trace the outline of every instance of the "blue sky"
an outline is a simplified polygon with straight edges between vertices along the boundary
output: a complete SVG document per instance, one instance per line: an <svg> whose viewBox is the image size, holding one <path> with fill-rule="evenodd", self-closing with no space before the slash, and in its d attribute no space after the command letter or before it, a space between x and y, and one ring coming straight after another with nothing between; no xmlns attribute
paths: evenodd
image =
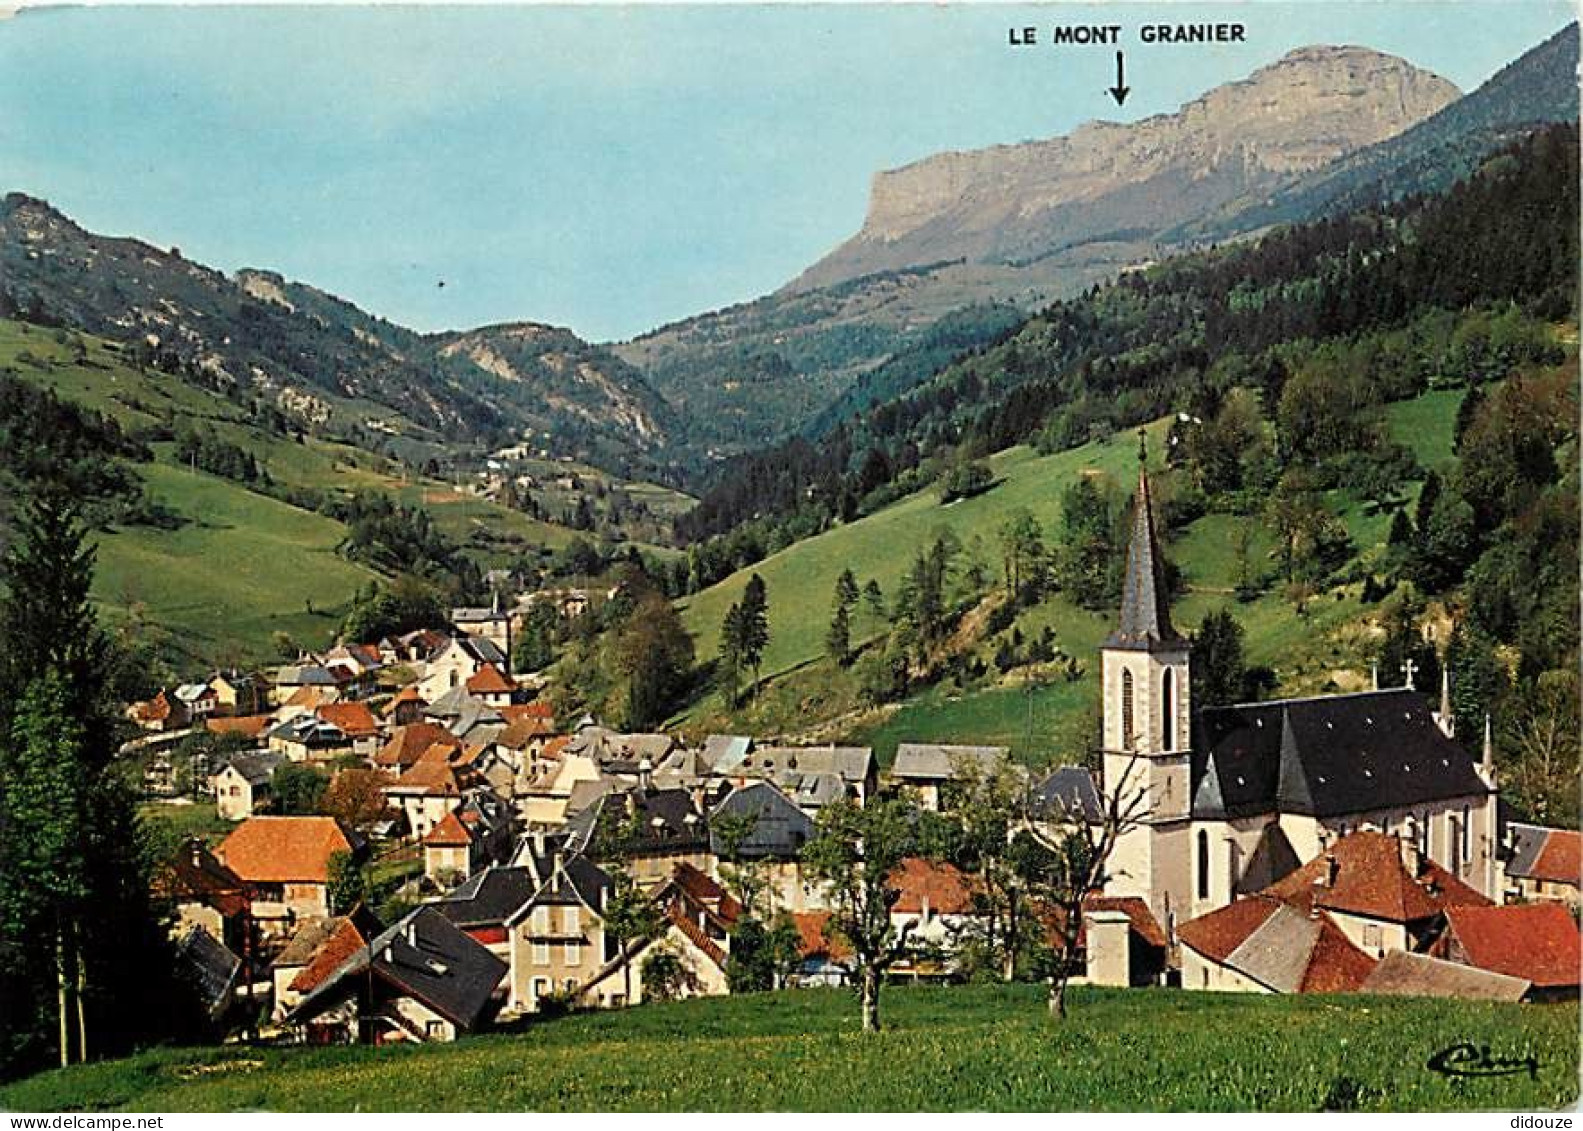
<svg viewBox="0 0 1583 1131"><path fill-rule="evenodd" d="M141 237L222 269L263 266L332 291L393 320L427 330L517 319L558 322L596 340L630 336L663 322L754 297L781 285L861 226L871 173L940 151L1058 135L1091 118L1131 120L1162 112L1308 43L1358 43L1402 56L1469 90L1573 18L1570 2L1041 5L487 8L121 8L29 10L0 24L0 190L43 195L91 230ZM1207 47L1126 45L1131 96L1120 111L1103 92L1113 79L1113 48L1008 48L1007 27L1061 22L1138 23L1232 20L1247 25L1247 44Z"/></svg>

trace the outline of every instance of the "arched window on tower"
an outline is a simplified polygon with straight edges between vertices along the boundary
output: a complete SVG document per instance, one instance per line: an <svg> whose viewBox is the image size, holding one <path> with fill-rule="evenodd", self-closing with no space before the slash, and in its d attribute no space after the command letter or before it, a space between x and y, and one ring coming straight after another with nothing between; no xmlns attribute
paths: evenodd
<svg viewBox="0 0 1583 1131"><path fill-rule="evenodd" d="M1135 743L1134 720L1134 690L1132 673L1124 668L1121 678L1121 745L1123 750L1133 750Z"/></svg>
<svg viewBox="0 0 1583 1131"><path fill-rule="evenodd" d="M1197 835L1197 879L1198 899L1203 900L1209 899L1210 873L1209 838L1206 830L1200 829Z"/></svg>
<svg viewBox="0 0 1583 1131"><path fill-rule="evenodd" d="M1176 746L1174 669L1167 667L1162 674L1162 750L1171 751Z"/></svg>

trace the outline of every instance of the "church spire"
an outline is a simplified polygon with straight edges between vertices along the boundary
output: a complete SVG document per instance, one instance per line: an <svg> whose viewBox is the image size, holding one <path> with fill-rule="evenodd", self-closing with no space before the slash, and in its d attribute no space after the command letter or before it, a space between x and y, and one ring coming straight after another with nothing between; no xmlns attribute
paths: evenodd
<svg viewBox="0 0 1583 1131"><path fill-rule="evenodd" d="M1181 639L1170 621L1163 565L1154 528L1151 496L1146 471L1140 462L1139 483L1129 547L1119 625L1104 644L1108 648L1146 649L1161 643L1178 643Z"/></svg>

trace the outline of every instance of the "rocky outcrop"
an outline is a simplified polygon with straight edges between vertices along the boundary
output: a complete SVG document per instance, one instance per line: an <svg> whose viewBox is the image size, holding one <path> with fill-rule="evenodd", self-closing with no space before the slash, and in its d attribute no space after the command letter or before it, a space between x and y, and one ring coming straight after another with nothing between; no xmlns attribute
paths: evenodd
<svg viewBox="0 0 1583 1131"><path fill-rule="evenodd" d="M1394 136L1458 98L1454 85L1401 59L1360 47L1315 46L1299 49L1244 79L1216 88L1173 113L1131 123L1091 122L1057 139L937 155L875 177L867 219L860 233L795 281L794 289L824 286L871 273L958 259L969 262L1021 264L1087 242L1143 240L1241 195L1261 192L1361 148Z"/></svg>

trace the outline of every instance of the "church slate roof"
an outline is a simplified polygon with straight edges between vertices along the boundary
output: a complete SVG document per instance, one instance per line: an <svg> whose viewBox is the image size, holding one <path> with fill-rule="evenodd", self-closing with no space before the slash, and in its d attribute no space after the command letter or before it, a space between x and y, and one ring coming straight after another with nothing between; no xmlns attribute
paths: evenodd
<svg viewBox="0 0 1583 1131"><path fill-rule="evenodd" d="M1156 539L1149 486L1146 474L1140 471L1140 476L1124 581L1120 621L1116 629L1103 644L1106 649L1146 650L1164 644L1179 644L1183 641L1170 620L1163 560Z"/></svg>
<svg viewBox="0 0 1583 1131"><path fill-rule="evenodd" d="M1193 818L1215 820L1275 812L1331 817L1489 793L1472 756L1437 727L1426 699L1410 688L1204 709L1195 716L1192 762Z"/></svg>

